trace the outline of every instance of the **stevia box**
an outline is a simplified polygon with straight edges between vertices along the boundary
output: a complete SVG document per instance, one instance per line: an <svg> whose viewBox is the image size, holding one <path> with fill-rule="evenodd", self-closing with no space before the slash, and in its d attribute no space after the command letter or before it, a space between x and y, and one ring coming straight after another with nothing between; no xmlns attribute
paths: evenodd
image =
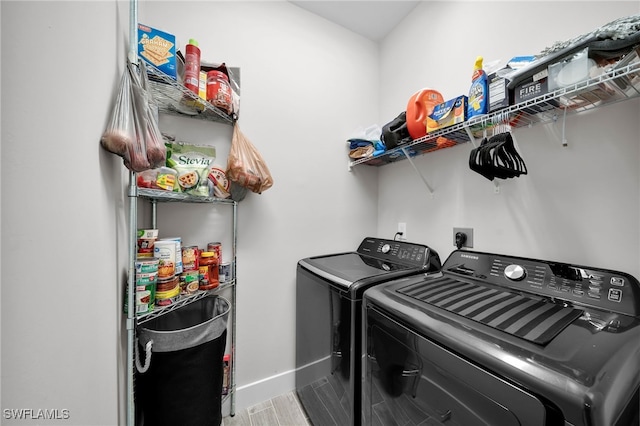
<svg viewBox="0 0 640 426"><path fill-rule="evenodd" d="M142 24L138 24L138 55L148 63L152 65L174 80L177 80L176 53L176 40L174 35L159 30Z"/></svg>

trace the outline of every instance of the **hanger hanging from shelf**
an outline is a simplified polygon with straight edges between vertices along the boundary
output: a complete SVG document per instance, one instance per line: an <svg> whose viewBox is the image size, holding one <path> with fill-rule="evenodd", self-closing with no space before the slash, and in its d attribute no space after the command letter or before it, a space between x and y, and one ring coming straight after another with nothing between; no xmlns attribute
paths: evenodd
<svg viewBox="0 0 640 426"><path fill-rule="evenodd" d="M511 133L511 127L508 120L507 114L499 117L492 129L492 136L487 138L486 133L479 147L472 149L469 158L469 165L470 169L480 174L489 180L500 179L506 179L520 176L528 173L526 165L519 153Z"/></svg>

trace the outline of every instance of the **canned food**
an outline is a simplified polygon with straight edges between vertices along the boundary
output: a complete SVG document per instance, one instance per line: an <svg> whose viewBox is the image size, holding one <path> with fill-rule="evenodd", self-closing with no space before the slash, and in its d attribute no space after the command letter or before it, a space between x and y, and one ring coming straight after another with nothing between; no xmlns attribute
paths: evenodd
<svg viewBox="0 0 640 426"><path fill-rule="evenodd" d="M223 283L231 280L231 266L229 262L224 262L226 263L221 263L219 266L219 282Z"/></svg>
<svg viewBox="0 0 640 426"><path fill-rule="evenodd" d="M179 286L179 278L178 276L174 276L173 278L158 280L157 282L156 291L158 292L162 292L174 290L176 286Z"/></svg>
<svg viewBox="0 0 640 426"><path fill-rule="evenodd" d="M157 238L158 234L158 229L139 229L137 232L137 257L148 258L154 258L154 244Z"/></svg>
<svg viewBox="0 0 640 426"><path fill-rule="evenodd" d="M136 273L135 276L136 285L140 285L144 286L150 284L155 284L157 280L157 272L153 272L149 273Z"/></svg>
<svg viewBox="0 0 640 426"><path fill-rule="evenodd" d="M199 253L199 247L195 246L182 247L182 256L183 272L196 270L197 272L199 265L198 259Z"/></svg>
<svg viewBox="0 0 640 426"><path fill-rule="evenodd" d="M158 270L158 278L161 279L171 278L175 276L176 248L176 243L172 240L159 240L155 242L154 251L154 257L159 259Z"/></svg>
<svg viewBox="0 0 640 426"><path fill-rule="evenodd" d="M179 280L180 284L180 294L192 294L196 292L199 288L199 270L190 270L182 273Z"/></svg>
<svg viewBox="0 0 640 426"><path fill-rule="evenodd" d="M160 292L156 292L155 301L156 306L168 306L174 303L179 300L180 296L180 288L179 284L173 289L168 291Z"/></svg>
<svg viewBox="0 0 640 426"><path fill-rule="evenodd" d="M222 262L222 244L219 242L211 242L207 244L207 251L215 252L218 260L218 263Z"/></svg>
<svg viewBox="0 0 640 426"><path fill-rule="evenodd" d="M135 293L135 314L140 315L148 313L152 311L155 305L156 283L154 282L143 285L137 285ZM128 285L125 293L124 308L125 315L128 311L129 289Z"/></svg>
<svg viewBox="0 0 640 426"><path fill-rule="evenodd" d="M151 257L138 257L135 262L135 268L136 274L144 273L142 274L151 273L157 273L158 269L158 259Z"/></svg>
<svg viewBox="0 0 640 426"><path fill-rule="evenodd" d="M230 114L232 110L232 99L231 90L228 77L225 73L215 70L207 72L206 87L206 100L217 107L225 110Z"/></svg>

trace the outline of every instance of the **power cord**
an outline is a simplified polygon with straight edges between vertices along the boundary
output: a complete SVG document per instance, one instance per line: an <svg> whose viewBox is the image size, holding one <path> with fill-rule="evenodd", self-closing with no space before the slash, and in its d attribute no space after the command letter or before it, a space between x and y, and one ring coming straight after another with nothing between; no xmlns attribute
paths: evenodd
<svg viewBox="0 0 640 426"><path fill-rule="evenodd" d="M455 239L456 247L459 249L461 249L465 242L466 242L467 238L466 234L461 232L457 232L455 235Z"/></svg>
<svg viewBox="0 0 640 426"><path fill-rule="evenodd" d="M403 236L403 232L396 232L394 236L394 240L397 240L398 236L402 237Z"/></svg>

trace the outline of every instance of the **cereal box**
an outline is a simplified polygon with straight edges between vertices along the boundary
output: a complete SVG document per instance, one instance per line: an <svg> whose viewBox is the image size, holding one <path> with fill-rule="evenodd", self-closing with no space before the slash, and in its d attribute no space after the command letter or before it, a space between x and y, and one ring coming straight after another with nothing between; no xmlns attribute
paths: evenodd
<svg viewBox="0 0 640 426"><path fill-rule="evenodd" d="M158 69L168 76L175 80L177 79L176 56L176 43L175 36L142 24L138 24L138 53L145 61Z"/></svg>

